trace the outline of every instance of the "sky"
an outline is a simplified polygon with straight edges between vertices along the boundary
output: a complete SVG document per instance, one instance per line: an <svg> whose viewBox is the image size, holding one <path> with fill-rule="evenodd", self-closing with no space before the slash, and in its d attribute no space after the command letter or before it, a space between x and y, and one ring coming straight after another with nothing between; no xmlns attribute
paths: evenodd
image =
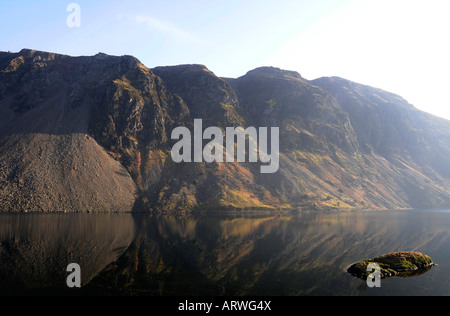
<svg viewBox="0 0 450 316"><path fill-rule="evenodd" d="M450 0L444 0L276 0L166 0L162 1L142 0L111 1L101 0L0 0L0 51L17 52L24 48L53 52L75 56L94 55L100 52L112 55L133 55L148 67L184 64L203 64L218 76L238 78L256 67L269 66L296 71L309 81L324 76L336 76L396 93L418 108L431 114L450 119L450 102L447 95L450 83L450 43L448 34L450 30ZM78 5L76 10L69 6L72 2Z"/></svg>

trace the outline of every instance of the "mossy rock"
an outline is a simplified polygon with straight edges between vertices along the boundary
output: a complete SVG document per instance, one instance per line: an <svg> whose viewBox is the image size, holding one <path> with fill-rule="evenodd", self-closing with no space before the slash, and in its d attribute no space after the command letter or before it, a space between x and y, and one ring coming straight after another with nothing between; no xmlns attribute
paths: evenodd
<svg viewBox="0 0 450 316"><path fill-rule="evenodd" d="M381 277L386 278L394 276L399 276L404 277L420 275L428 271L434 264L431 258L427 255L418 252L404 251L389 253L376 258L362 261L351 265L347 270L347 272L358 278L367 279L368 275L373 272L367 272L367 266L372 263L375 263L379 265L381 269Z"/></svg>

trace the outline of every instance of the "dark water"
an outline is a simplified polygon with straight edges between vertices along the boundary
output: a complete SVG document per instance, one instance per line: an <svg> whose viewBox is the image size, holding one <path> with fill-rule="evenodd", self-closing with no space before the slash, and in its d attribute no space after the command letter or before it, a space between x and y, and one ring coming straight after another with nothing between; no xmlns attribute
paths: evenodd
<svg viewBox="0 0 450 316"><path fill-rule="evenodd" d="M450 295L450 277L447 272L450 267L450 211L389 211L368 213L362 212L310 213L288 216L221 216L217 215L180 217L174 216L114 215L0 215L0 294L146 295L184 296L191 295L270 295L281 296L312 295L394 295ZM350 263L396 251L418 251L429 255L438 266L417 277L383 279L381 288L368 288L364 281L352 277L344 271ZM82 289L68 289L66 285L68 263L79 263L82 273Z"/></svg>

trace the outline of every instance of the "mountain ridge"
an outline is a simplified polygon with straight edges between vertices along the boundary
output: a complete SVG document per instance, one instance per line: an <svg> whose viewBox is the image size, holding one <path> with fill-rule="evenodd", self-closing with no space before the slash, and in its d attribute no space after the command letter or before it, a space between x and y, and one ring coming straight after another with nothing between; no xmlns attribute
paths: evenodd
<svg viewBox="0 0 450 316"><path fill-rule="evenodd" d="M203 210L335 210L433 208L450 206L450 122L418 110L401 97L392 93L337 77L325 77L308 81L297 72L271 67L257 68L238 78L219 78L204 65L194 64L148 68L133 56L110 56L102 53L92 56L74 57L25 49L17 53L0 52L0 184L0 204L5 212L83 212L90 211L107 212L140 210L159 212L185 212ZM260 175L258 163L174 163L169 155L172 147L171 131L176 127L185 126L192 130L194 119L202 118L205 126L280 127L280 170L274 175ZM82 185L96 178L88 187Z"/></svg>

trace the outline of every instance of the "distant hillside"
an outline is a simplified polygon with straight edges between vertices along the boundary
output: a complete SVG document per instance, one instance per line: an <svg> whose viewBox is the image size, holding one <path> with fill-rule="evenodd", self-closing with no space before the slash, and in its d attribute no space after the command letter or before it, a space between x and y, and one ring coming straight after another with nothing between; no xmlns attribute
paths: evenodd
<svg viewBox="0 0 450 316"><path fill-rule="evenodd" d="M0 203L2 212L111 212L136 210L185 212L195 210L297 210L431 208L450 206L450 122L417 110L400 97L384 91L338 78L324 78L308 81L295 72L268 67L256 69L237 79L219 78L203 65L184 65L149 69L132 56L115 57L103 54L87 57L74 57L23 49L20 53L0 53ZM194 119L202 119L204 127L280 127L280 168L276 174L261 174L258 163L173 163L170 153L175 141L170 139L174 127L185 126L192 130Z"/></svg>

